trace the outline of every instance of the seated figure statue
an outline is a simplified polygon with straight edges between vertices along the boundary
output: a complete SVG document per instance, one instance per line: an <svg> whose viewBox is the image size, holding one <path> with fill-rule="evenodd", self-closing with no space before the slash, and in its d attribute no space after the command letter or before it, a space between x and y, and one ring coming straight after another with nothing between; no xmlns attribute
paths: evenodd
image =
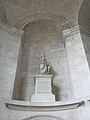
<svg viewBox="0 0 90 120"><path fill-rule="evenodd" d="M40 69L40 74L45 75L49 74L50 69L50 65L47 64L47 61L44 54L42 54L40 58L37 54L37 58L38 58L40 62L40 67L39 65Z"/></svg>

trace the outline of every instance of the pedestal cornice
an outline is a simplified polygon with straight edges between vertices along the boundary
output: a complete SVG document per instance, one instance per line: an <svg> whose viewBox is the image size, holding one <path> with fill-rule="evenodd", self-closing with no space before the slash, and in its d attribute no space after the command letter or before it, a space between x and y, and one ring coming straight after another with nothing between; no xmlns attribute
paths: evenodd
<svg viewBox="0 0 90 120"><path fill-rule="evenodd" d="M38 78L52 78L54 76L52 75L36 75L33 77Z"/></svg>

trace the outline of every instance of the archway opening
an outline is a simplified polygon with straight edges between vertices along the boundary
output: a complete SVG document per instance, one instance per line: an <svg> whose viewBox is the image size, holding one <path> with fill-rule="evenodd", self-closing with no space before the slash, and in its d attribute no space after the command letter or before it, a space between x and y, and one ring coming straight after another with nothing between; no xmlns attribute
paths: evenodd
<svg viewBox="0 0 90 120"><path fill-rule="evenodd" d="M65 100L69 98L70 97L69 88L67 84L68 79L69 79L67 74L68 74L67 60L66 55L65 49L63 44L62 33L62 23L64 22L58 23L57 22L45 19L41 19L28 23L24 28L24 37L22 41L22 44L20 54L19 70L17 70L18 72L15 83L16 89L14 89L14 97L12 98L19 100L23 100L30 101L31 99L31 95L34 94L35 89L34 82L34 76L35 74L39 74L39 63L36 57L37 53L42 54L44 54L51 67L50 75L51 73L53 76L53 85L52 90L53 88L53 94L55 94L56 98L57 101L61 100Z"/></svg>

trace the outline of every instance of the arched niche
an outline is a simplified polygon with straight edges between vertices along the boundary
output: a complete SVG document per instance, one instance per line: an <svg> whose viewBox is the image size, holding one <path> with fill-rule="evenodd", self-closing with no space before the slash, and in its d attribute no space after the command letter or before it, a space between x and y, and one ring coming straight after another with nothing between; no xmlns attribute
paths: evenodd
<svg viewBox="0 0 90 120"><path fill-rule="evenodd" d="M52 69L51 70L51 74L53 74L53 94L57 95L56 96L56 100L65 100L70 98L70 92L68 84L68 80L69 78L68 73L67 60L64 46L62 36L62 24L66 21L64 20L59 18L61 17L56 17L52 15L46 15L48 14L41 16L40 15L33 18L31 17L22 21L21 24L16 27L24 30L24 36L22 40L22 45L20 51L19 59L16 77L14 90L13 99L22 100L29 100L31 99L31 95L34 94L34 76L35 74L39 74L39 63L36 58L37 51L38 52L41 54L44 53L47 59L47 60L50 64ZM67 22L68 26L71 27L71 24Z"/></svg>
<svg viewBox="0 0 90 120"><path fill-rule="evenodd" d="M61 118L56 116L48 115L34 115L36 116L32 116L24 119L22 120L65 120Z"/></svg>

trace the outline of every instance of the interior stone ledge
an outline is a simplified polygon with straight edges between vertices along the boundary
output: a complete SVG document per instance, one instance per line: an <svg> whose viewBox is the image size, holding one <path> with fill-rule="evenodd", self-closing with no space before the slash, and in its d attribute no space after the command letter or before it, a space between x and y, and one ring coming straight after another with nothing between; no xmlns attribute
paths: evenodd
<svg viewBox="0 0 90 120"><path fill-rule="evenodd" d="M89 36L90 36L90 31L87 31L87 28L84 27L80 25L76 25L78 26L75 26L69 29L62 31L63 38L65 38L69 36L71 36L78 33L83 33Z"/></svg>
<svg viewBox="0 0 90 120"><path fill-rule="evenodd" d="M80 100L75 100L63 101L49 102L45 103L44 101L44 103L42 102L38 103L40 102L36 102L24 101L11 100L7 100L9 101L5 101L7 102L5 103L8 108L16 110L25 111L31 111L29 110L34 111L59 111L66 110L75 109L82 105L83 105L84 102Z"/></svg>

